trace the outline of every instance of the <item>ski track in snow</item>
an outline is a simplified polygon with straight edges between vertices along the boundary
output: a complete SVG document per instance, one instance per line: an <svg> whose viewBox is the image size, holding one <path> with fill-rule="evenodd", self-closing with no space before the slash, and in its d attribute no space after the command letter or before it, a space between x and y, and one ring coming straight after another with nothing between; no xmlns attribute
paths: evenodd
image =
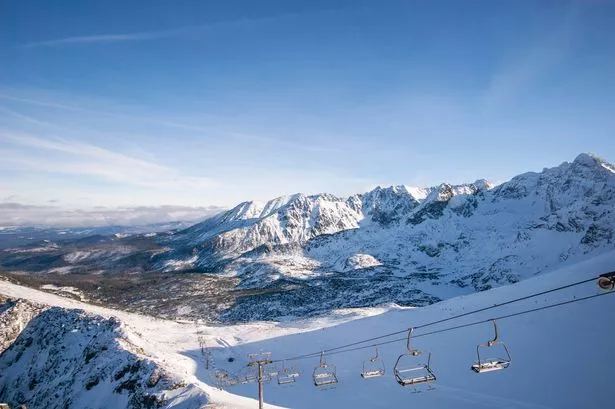
<svg viewBox="0 0 615 409"><path fill-rule="evenodd" d="M340 382L334 390L318 391L311 385L311 373L318 360L314 358L295 362L302 373L293 387L279 387L274 380L265 386L266 408L364 408L369 409L416 406L436 409L451 408L494 408L547 409L608 408L613 406L609 380L615 378L615 360L609 354L615 341L615 327L604 320L604 312L615 308L615 296L605 296L575 304L500 321L501 338L509 347L513 360L509 369L491 374L474 374L468 369L474 358L476 345L492 337L491 326L484 324L415 340L415 347L432 350L432 365L438 378L435 391L413 394L396 384L392 376L392 366L399 354L404 352L405 344L400 342L381 347L380 352L388 371L384 377L364 381L359 375L361 362L374 353L369 349L331 356L327 361L337 365ZM278 323L260 322L230 326L205 326L158 319L92 305L0 280L0 294L64 308L78 308L107 317L114 316L120 319L131 341L162 366L202 388L209 395L214 408L256 408L257 384L237 385L224 392L211 385L212 379L201 358L196 331L201 332L218 368L237 374L245 370L247 353L263 350L271 351L276 359L308 353L403 329L588 278L615 269L615 250L586 261L512 285L480 293L450 299L427 307L412 309L365 309L317 318ZM439 329L601 292L593 282L581 286L434 326L428 330ZM236 359L228 363L229 356Z"/></svg>

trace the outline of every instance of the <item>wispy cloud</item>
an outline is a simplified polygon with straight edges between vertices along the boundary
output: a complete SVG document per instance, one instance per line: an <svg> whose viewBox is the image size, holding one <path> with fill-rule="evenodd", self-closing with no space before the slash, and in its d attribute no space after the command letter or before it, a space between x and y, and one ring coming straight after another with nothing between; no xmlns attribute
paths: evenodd
<svg viewBox="0 0 615 409"><path fill-rule="evenodd" d="M209 189L219 186L218 182L206 177L199 177L185 175L174 169L151 162L139 159L93 145L71 140L66 140L58 138L50 139L26 134L5 132L0 131L0 140L13 147L13 149L0 149L0 159L5 165L10 164L22 168L32 169L49 173L93 176L108 181L148 188L168 189L172 190L193 189Z"/></svg>
<svg viewBox="0 0 615 409"><path fill-rule="evenodd" d="M80 112L113 117L161 126L167 128L212 135L218 137L225 137L252 142L266 143L280 145L309 152L334 152L338 150L325 146L312 146L308 144L295 143L284 138L259 135L249 133L223 130L218 127L200 125L171 118L142 116L129 114L103 109L72 105L63 101L47 96L35 98L7 93L0 93L0 99L31 105L73 112ZM0 110L14 117L33 123L57 128L57 125L26 115L4 107L0 106Z"/></svg>
<svg viewBox="0 0 615 409"><path fill-rule="evenodd" d="M241 18L230 20L214 22L207 24L197 25L164 30L145 31L132 33L116 33L78 36L68 37L50 40L39 41L22 44L15 46L19 48L50 47L58 46L81 45L100 43L110 43L144 41L201 34L210 29L224 27L243 26L253 24L259 24L292 18L305 18L310 16L326 14L339 11L336 9L325 9L308 13L304 12L300 13L285 13L277 15L254 18Z"/></svg>
<svg viewBox="0 0 615 409"><path fill-rule="evenodd" d="M53 46L72 45L96 43L104 43L119 42L152 40L178 36L190 33L204 28L205 26L192 27L157 31L117 34L108 34L70 37L44 41L33 42L22 44L16 47L21 48L48 47Z"/></svg>

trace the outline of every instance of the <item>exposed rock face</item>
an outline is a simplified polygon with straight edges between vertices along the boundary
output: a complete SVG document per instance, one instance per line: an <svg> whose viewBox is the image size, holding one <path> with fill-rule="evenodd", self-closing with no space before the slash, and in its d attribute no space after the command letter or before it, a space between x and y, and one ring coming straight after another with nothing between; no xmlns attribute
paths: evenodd
<svg viewBox="0 0 615 409"><path fill-rule="evenodd" d="M0 354L6 350L15 340L32 319L42 311L44 307L34 304L18 299L16 300L2 299L0 295Z"/></svg>

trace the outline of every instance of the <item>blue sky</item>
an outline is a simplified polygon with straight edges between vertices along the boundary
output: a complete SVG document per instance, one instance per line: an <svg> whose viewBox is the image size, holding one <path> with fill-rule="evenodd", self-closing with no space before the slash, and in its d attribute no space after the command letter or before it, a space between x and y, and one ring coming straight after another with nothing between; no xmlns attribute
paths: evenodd
<svg viewBox="0 0 615 409"><path fill-rule="evenodd" d="M458 183L484 178L500 182L522 172L570 161L580 152L593 152L615 161L615 5L613 1L341 1L57 1L2 1L0 23L0 201L71 208L127 206L229 206L246 199L265 199L293 192L351 194L381 184L435 185L444 181Z"/></svg>

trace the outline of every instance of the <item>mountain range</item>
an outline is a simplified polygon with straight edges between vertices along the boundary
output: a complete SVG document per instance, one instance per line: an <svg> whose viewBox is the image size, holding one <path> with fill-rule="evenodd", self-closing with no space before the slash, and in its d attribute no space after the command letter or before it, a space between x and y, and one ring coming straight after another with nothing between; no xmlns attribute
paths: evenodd
<svg viewBox="0 0 615 409"><path fill-rule="evenodd" d="M92 300L162 317L200 317L208 320L239 321L320 314L333 309L379 305L389 303L417 306L514 282L613 250L615 219L615 166L596 156L581 153L574 161L537 172L527 172L496 186L484 180L458 185L445 184L424 188L402 186L378 187L366 193L341 198L330 194L284 196L267 202L245 202L181 231L115 236L96 236L64 241L48 241L0 251L0 267L10 279L32 286L74 287L70 292Z"/></svg>

